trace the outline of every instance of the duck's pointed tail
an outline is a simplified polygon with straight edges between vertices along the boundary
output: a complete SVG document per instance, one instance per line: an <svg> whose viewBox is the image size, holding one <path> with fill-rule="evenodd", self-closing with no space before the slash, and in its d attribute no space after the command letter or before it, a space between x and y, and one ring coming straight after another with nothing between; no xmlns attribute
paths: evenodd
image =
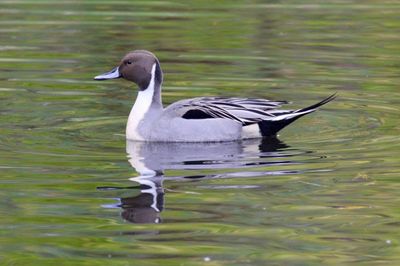
<svg viewBox="0 0 400 266"><path fill-rule="evenodd" d="M321 106L335 99L336 97L336 93L315 104L304 108L284 113L276 116L270 119L262 121L258 123L262 136L275 136L279 131L299 118L307 114L315 111Z"/></svg>

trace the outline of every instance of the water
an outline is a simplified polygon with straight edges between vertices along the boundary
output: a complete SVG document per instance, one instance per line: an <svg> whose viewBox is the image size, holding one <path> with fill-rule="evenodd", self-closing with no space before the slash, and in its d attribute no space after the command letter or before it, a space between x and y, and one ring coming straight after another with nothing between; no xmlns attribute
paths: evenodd
<svg viewBox="0 0 400 266"><path fill-rule="evenodd" d="M399 163L399 97L400 38L398 34L400 5L395 1L233 1L112 1L0 1L0 214L0 265L318 265L323 264L395 265L400 263L399 208L400 204ZM195 96L248 96L294 101L293 108L308 106L337 91L340 97L315 113L303 118L281 132L279 139L261 140L214 144L145 144L126 142L124 136L125 123L136 92L130 83L120 80L97 82L91 78L112 68L125 53L134 49L149 49L158 55L165 73L164 104Z"/></svg>

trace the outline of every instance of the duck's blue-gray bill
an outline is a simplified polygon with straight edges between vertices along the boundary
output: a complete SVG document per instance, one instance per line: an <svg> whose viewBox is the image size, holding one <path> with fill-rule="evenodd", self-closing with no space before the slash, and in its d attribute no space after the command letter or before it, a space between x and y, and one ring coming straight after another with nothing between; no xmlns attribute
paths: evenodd
<svg viewBox="0 0 400 266"><path fill-rule="evenodd" d="M108 72L94 77L95 80L102 80L113 79L120 78L121 76L119 72L119 67L115 67L115 68Z"/></svg>

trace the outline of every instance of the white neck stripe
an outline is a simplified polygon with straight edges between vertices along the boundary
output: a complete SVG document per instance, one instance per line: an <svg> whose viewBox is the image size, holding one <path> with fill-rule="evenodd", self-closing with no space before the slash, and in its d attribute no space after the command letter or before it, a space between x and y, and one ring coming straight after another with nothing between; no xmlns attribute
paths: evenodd
<svg viewBox="0 0 400 266"><path fill-rule="evenodd" d="M150 82L148 86L145 90L138 92L137 98L132 108L128 119L127 130L127 136L131 139L135 139L140 140L144 138L140 135L138 131L138 127L140 122L144 117L150 108L152 103L155 89L155 80L156 62L152 67L151 74L151 78Z"/></svg>

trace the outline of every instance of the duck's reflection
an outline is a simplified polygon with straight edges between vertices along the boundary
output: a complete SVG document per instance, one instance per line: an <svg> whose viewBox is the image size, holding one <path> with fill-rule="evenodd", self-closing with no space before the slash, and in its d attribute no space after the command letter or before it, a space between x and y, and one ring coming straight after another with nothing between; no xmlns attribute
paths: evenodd
<svg viewBox="0 0 400 266"><path fill-rule="evenodd" d="M162 221L160 214L164 207L164 195L163 182L165 170L194 170L224 168L228 169L245 167L253 164L248 158L280 157L279 150L289 147L276 138L270 138L268 139L256 139L237 142L209 143L155 143L127 141L126 149L128 154L129 162L134 169L139 173L139 177L129 178L140 185L127 188L112 188L115 189L125 189L140 190L140 194L130 197L120 197L119 204L113 205L122 209L121 216L126 220L135 223L158 223ZM207 177L211 176L199 175L197 171L194 175L174 177L171 179L189 179ZM271 164L279 162L266 162L263 164ZM262 162L257 162L258 166Z"/></svg>
<svg viewBox="0 0 400 266"><path fill-rule="evenodd" d="M120 198L120 202L119 206L122 210L121 215L125 220L135 223L160 223L161 219L160 214L163 209L164 203L164 191L162 185L162 176L146 177L140 177L132 178L129 180L139 183L140 194L136 196L132 197L128 197Z"/></svg>

